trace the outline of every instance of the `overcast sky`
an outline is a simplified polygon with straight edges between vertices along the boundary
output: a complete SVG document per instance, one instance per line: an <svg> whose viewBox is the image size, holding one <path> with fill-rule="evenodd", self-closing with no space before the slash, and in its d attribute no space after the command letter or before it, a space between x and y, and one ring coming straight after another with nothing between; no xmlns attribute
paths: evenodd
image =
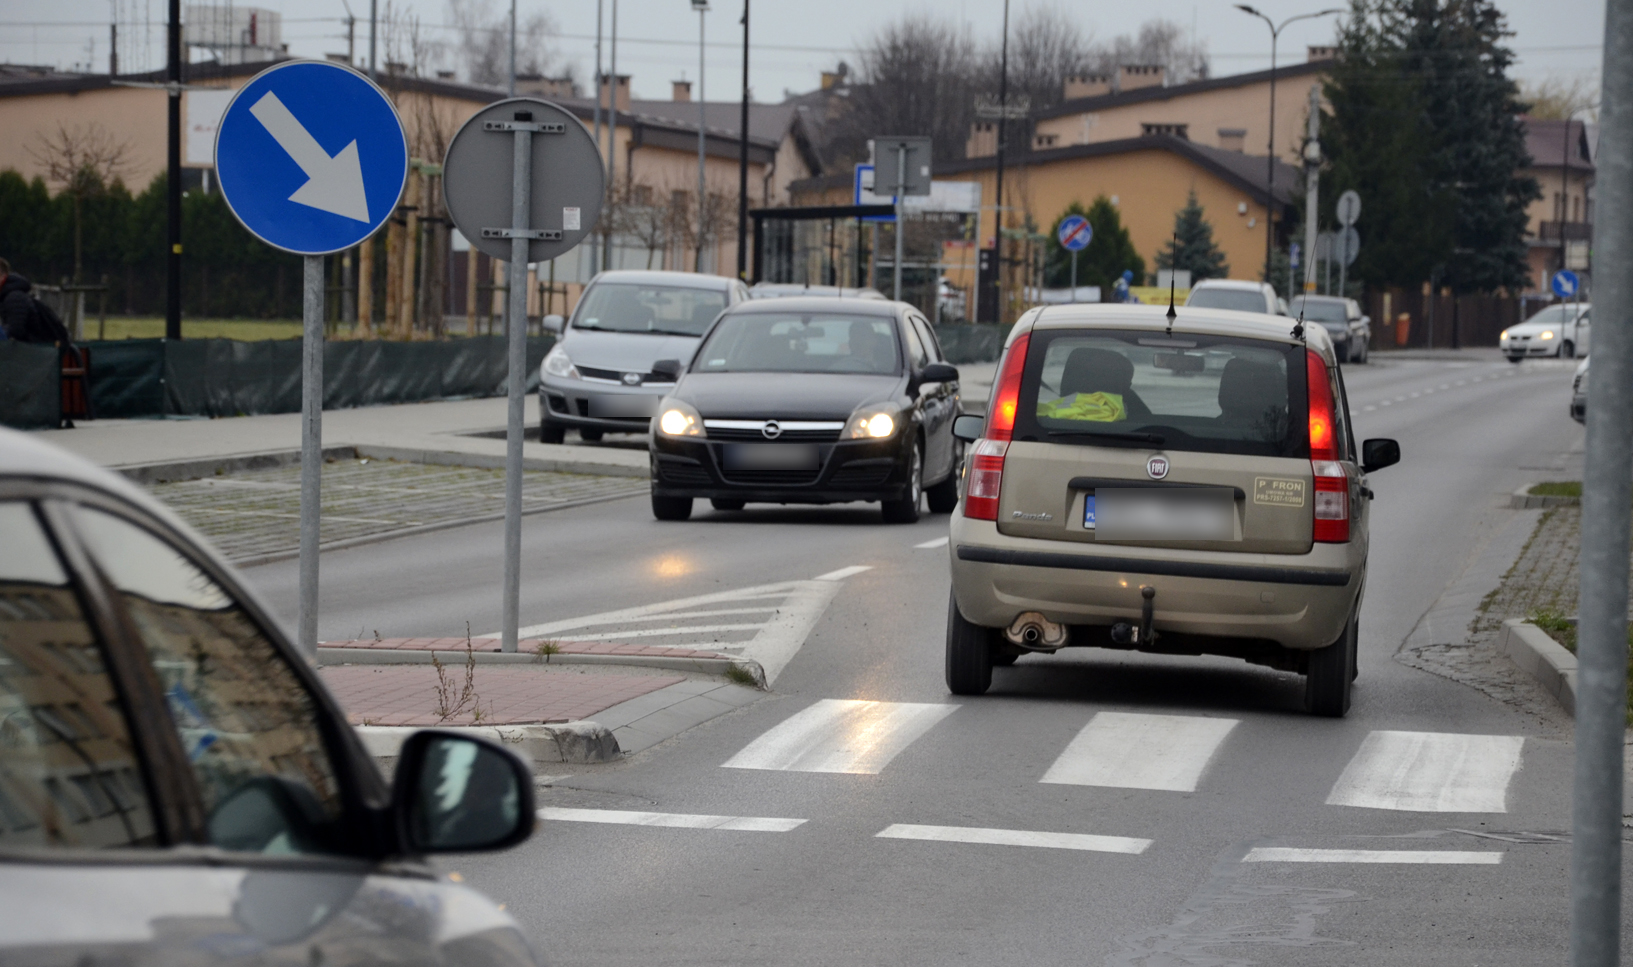
<svg viewBox="0 0 1633 967"><path fill-rule="evenodd" d="M779 100L785 91L806 91L818 85L820 71L843 59L855 60L855 51L878 27L906 13L927 11L965 25L981 41L999 36L1003 0L818 0L755 0L752 23L751 87L756 100ZM71 67L89 62L106 71L110 21L117 10L124 37L146 37L145 50L126 50L124 69L162 67L165 0L8 0L0 5L0 61ZM1147 0L1134 6L1097 0L1056 0L1052 5L1074 17L1089 34L1102 39L1136 31L1142 19L1162 16L1194 30L1207 44L1216 76L1269 67L1269 31L1263 22L1234 9L1231 0ZM1507 13L1519 62L1517 76L1529 80L1597 74L1603 33L1603 0L1512 0L1499 4ZM697 17L687 0L623 0L619 5L618 72L631 74L636 97L668 98L670 79L697 77ZM293 54L316 57L346 50L343 0L265 0L257 5L283 14L283 38ZM742 0L715 0L708 15L707 92L709 101L739 97ZM519 0L522 17L544 12L559 26L558 53L586 78L595 64L596 0ZM1281 37L1280 59L1303 59L1305 45L1331 42L1333 19L1327 18L1292 24ZM451 39L446 0L391 0L390 7L418 17L430 36ZM1318 1L1266 0L1256 5L1276 20L1322 7ZM369 0L346 0L358 17L358 58L366 57ZM609 35L613 0L602 0ZM1015 0L1012 17L1029 4ZM490 0L498 11L509 7L503 0Z"/></svg>

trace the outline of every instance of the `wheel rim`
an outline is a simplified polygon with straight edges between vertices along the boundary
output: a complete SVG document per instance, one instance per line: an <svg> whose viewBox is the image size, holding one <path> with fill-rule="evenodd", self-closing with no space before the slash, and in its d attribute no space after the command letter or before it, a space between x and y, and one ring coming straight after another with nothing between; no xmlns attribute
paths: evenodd
<svg viewBox="0 0 1633 967"><path fill-rule="evenodd" d="M922 461L921 448L915 445L913 453L913 461L911 473L910 488L911 507L917 508L922 498Z"/></svg>

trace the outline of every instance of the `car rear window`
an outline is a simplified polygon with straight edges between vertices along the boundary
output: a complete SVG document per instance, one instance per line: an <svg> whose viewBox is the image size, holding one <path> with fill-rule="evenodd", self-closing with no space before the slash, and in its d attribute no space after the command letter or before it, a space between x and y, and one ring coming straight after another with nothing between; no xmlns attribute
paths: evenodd
<svg viewBox="0 0 1633 967"><path fill-rule="evenodd" d="M1132 331L1038 330L1033 333L1022 383L1014 438L1053 442L1279 456L1299 456L1308 454L1303 346L1254 339Z"/></svg>
<svg viewBox="0 0 1633 967"><path fill-rule="evenodd" d="M786 314L771 312L741 312L725 316L712 331L694 359L693 371L707 373L760 372L842 373L892 375L899 372L900 366L894 320L878 316L854 316L831 313Z"/></svg>
<svg viewBox="0 0 1633 967"><path fill-rule="evenodd" d="M1305 320L1325 323L1329 322L1342 323L1347 321L1347 308L1344 302L1334 300L1295 298L1290 305L1289 312L1295 318L1302 316Z"/></svg>
<svg viewBox="0 0 1633 967"><path fill-rule="evenodd" d="M1267 311L1265 298L1261 292L1222 288L1200 287L1193 290L1185 305L1199 307L1263 313Z"/></svg>

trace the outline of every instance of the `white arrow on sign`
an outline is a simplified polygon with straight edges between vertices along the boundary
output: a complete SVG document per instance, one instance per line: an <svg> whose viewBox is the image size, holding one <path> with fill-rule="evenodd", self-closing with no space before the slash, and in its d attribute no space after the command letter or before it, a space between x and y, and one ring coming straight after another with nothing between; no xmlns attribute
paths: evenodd
<svg viewBox="0 0 1633 967"><path fill-rule="evenodd" d="M275 95L268 91L250 109L250 113L261 122L274 139L290 156L310 179L290 197L290 201L366 223L370 221L356 140L350 143L332 158Z"/></svg>

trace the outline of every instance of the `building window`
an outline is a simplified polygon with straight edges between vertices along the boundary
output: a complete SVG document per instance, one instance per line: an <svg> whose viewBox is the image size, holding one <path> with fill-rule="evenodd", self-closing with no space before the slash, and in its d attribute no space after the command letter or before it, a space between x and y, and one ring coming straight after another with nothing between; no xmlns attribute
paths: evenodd
<svg viewBox="0 0 1633 967"><path fill-rule="evenodd" d="M1188 140L1188 124L1168 123L1141 123L1142 136L1151 136L1166 135Z"/></svg>

